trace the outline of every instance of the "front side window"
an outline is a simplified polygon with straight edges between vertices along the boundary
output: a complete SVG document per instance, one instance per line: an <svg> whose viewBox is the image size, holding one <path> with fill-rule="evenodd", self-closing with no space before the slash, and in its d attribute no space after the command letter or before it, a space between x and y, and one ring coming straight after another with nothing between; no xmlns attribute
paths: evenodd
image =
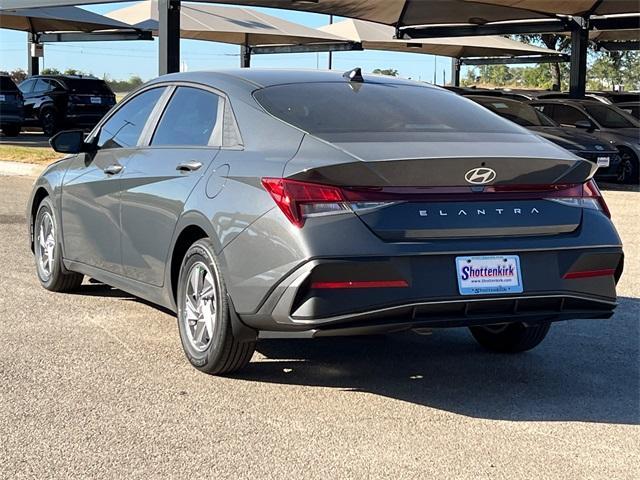
<svg viewBox="0 0 640 480"><path fill-rule="evenodd" d="M163 92L165 88L156 88L146 91L134 97L128 101L101 127L98 139L97 146L102 149L113 148L130 148L136 146L145 125L156 104Z"/></svg>
<svg viewBox="0 0 640 480"><path fill-rule="evenodd" d="M523 134L520 129L507 120L497 117L475 103L451 93L430 87L407 85L373 83L351 84L347 82L325 82L279 85L264 88L253 93L256 99L268 112L284 121L325 140L362 141L373 138L379 141L427 141L431 134L471 132L486 133L506 133Z"/></svg>
<svg viewBox="0 0 640 480"><path fill-rule="evenodd" d="M604 128L632 128L640 126L637 122L630 118L626 117L624 113L620 112L614 107L602 104L603 105L585 105L585 108L590 115Z"/></svg>
<svg viewBox="0 0 640 480"><path fill-rule="evenodd" d="M222 105L220 97L213 93L196 88L188 87L178 87L171 99L158 125L151 142L152 146L205 146L209 145L218 117L219 104Z"/></svg>

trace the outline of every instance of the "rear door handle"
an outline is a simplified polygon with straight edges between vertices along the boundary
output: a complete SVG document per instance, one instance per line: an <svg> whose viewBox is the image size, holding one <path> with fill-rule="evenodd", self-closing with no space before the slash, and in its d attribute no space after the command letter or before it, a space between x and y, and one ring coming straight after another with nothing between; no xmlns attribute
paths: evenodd
<svg viewBox="0 0 640 480"><path fill-rule="evenodd" d="M119 173L123 170L123 166L118 164L108 166L103 170L105 174L110 175L114 175Z"/></svg>
<svg viewBox="0 0 640 480"><path fill-rule="evenodd" d="M193 161L186 161L188 162L184 162L177 165L176 170L180 171L187 172L195 171L202 167L202 163L201 162Z"/></svg>

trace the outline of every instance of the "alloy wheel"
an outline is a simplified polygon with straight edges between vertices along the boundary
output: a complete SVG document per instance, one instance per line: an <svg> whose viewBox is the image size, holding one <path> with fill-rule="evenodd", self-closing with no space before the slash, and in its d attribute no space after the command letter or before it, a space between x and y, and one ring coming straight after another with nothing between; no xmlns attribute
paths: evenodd
<svg viewBox="0 0 640 480"><path fill-rule="evenodd" d="M209 346L213 337L217 322L217 303L215 281L209 267L202 262L196 262L191 267L186 277L185 300L182 318L189 343L196 350L200 352L205 351Z"/></svg>
<svg viewBox="0 0 640 480"><path fill-rule="evenodd" d="M55 248L56 244L55 235L55 227L53 219L50 212L43 212L38 226L36 247L38 267L44 280L49 278L53 272L55 257Z"/></svg>

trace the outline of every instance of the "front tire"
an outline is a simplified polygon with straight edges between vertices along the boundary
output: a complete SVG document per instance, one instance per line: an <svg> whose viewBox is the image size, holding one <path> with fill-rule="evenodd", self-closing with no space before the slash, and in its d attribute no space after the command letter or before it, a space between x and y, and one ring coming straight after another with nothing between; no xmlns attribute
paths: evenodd
<svg viewBox="0 0 640 480"><path fill-rule="evenodd" d="M470 327L470 331L475 339L480 345L489 350L502 353L518 353L530 350L540 344L546 336L550 328L550 322L547 321L531 325L527 325L523 322L519 322L502 325L498 325Z"/></svg>
<svg viewBox="0 0 640 480"><path fill-rule="evenodd" d="M249 363L255 349L256 341L239 342L234 336L231 323L230 305L228 301L226 288L215 256L213 246L209 240L203 239L194 243L185 254L179 273L177 299L179 332L185 354L193 366L202 372L213 375L223 375L242 369Z"/></svg>
<svg viewBox="0 0 640 480"><path fill-rule="evenodd" d="M58 221L51 200L47 197L42 200L39 206L34 224L34 250L36 261L36 269L38 278L41 284L45 289L56 292L67 292L76 290L81 284L83 280L83 275L73 272L67 272L63 269L61 250L57 235L58 229Z"/></svg>

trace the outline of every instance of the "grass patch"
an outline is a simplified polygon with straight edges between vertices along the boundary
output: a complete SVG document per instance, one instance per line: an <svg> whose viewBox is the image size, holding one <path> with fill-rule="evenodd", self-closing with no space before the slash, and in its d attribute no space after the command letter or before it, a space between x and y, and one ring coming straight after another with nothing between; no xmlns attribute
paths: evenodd
<svg viewBox="0 0 640 480"><path fill-rule="evenodd" d="M58 159L63 157L63 155L54 151L48 147L31 147L0 144L0 161L11 161L25 163L48 164Z"/></svg>

